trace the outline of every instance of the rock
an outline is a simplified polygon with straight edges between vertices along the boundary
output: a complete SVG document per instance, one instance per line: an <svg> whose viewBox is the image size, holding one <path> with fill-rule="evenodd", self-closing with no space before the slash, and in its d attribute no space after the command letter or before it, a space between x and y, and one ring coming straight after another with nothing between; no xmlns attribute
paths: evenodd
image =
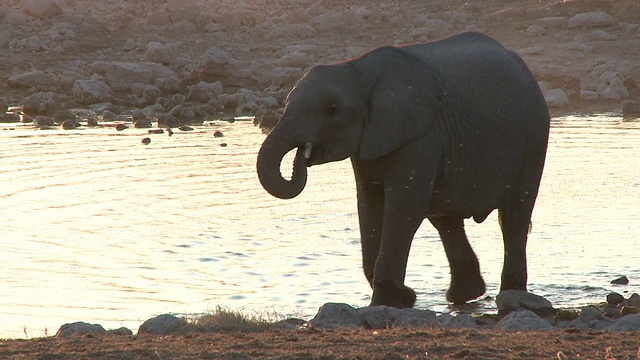
<svg viewBox="0 0 640 360"><path fill-rule="evenodd" d="M545 30L545 28L541 26L536 24L531 24L526 30L527 35L532 36L538 36L544 34Z"/></svg>
<svg viewBox="0 0 640 360"><path fill-rule="evenodd" d="M152 122L151 120L146 118L142 118L142 119L135 120L133 124L134 126L134 128L151 128L152 126Z"/></svg>
<svg viewBox="0 0 640 360"><path fill-rule="evenodd" d="M131 336L134 334L133 333L130 329L123 327L121 327L121 328L109 330L106 331L106 333L110 335L127 336Z"/></svg>
<svg viewBox="0 0 640 360"><path fill-rule="evenodd" d="M556 312L555 310L549 301L542 297L525 291L517 290L505 290L500 292L496 298L496 303L500 314L505 314L522 309L530 310L540 315L545 316Z"/></svg>
<svg viewBox="0 0 640 360"><path fill-rule="evenodd" d="M172 46L168 45L164 45L158 42L149 42L147 46L146 52L144 56L144 61L154 62L164 64L170 64L175 60L176 56L176 52Z"/></svg>
<svg viewBox="0 0 640 360"><path fill-rule="evenodd" d="M510 313L499 321L495 326L496 329L511 332L529 330L550 330L554 328L548 321L540 317L532 311L524 309L520 309Z"/></svg>
<svg viewBox="0 0 640 360"><path fill-rule="evenodd" d="M56 338L66 338L80 336L93 336L102 335L106 333L106 331L101 325L97 324L89 324L85 322L76 322L62 325L56 334Z"/></svg>
<svg viewBox="0 0 640 360"><path fill-rule="evenodd" d="M614 292L610 293L609 293L606 298L607 303L611 305L617 305L622 303L626 299L621 294Z"/></svg>
<svg viewBox="0 0 640 360"><path fill-rule="evenodd" d="M222 84L218 81L214 83L209 83L202 81L197 84L190 86L188 89L188 94L185 101L204 103L206 103L213 99L217 98L223 92L223 88Z"/></svg>
<svg viewBox="0 0 640 360"><path fill-rule="evenodd" d="M545 17L547 18L542 18L536 21L536 23L544 28L549 28L558 29L564 27L567 23L567 18L565 17Z"/></svg>
<svg viewBox="0 0 640 360"><path fill-rule="evenodd" d="M565 91L561 89L553 89L545 94L545 100L550 107L562 107L568 105L569 101L569 97Z"/></svg>
<svg viewBox="0 0 640 360"><path fill-rule="evenodd" d="M51 114L60 108L62 100L62 97L57 94L53 92L39 92L41 93L36 93L25 98L22 105L24 114L30 115L45 114Z"/></svg>
<svg viewBox="0 0 640 360"><path fill-rule="evenodd" d="M623 306L620 310L620 315L623 316L632 314L636 314L640 313L640 309L639 307L631 306Z"/></svg>
<svg viewBox="0 0 640 360"><path fill-rule="evenodd" d="M467 314L461 314L457 316L453 316L449 314L442 314L437 317L438 322L445 328L451 329L472 328L477 328L478 326L475 320L471 315Z"/></svg>
<svg viewBox="0 0 640 360"><path fill-rule="evenodd" d="M12 76L7 79L7 83L9 87L18 88L27 88L39 86L51 87L56 85L56 81L50 76L39 70L34 70L29 72Z"/></svg>
<svg viewBox="0 0 640 360"><path fill-rule="evenodd" d="M222 81L226 85L240 85L242 82L242 71L237 61L227 52L221 49L213 47L209 49L198 61L193 73L198 79L210 82Z"/></svg>
<svg viewBox="0 0 640 360"><path fill-rule="evenodd" d="M640 295L636 293L633 293L623 304L624 306L629 305L633 306L640 307Z"/></svg>
<svg viewBox="0 0 640 360"><path fill-rule="evenodd" d="M24 13L37 18L43 19L62 14L63 10L58 0L21 0L21 9Z"/></svg>
<svg viewBox="0 0 640 360"><path fill-rule="evenodd" d="M74 120L64 120L61 125L62 129L67 130L75 129L80 126L80 123L78 121Z"/></svg>
<svg viewBox="0 0 640 360"><path fill-rule="evenodd" d="M113 61L114 62L98 61L91 64L90 69L94 72L103 76L106 82L113 91L130 91L133 84L137 83L146 84L153 84L157 78L165 78L176 75L172 71L160 63L144 62L137 63Z"/></svg>
<svg viewBox="0 0 640 360"><path fill-rule="evenodd" d="M396 320L395 312L397 309L385 306L372 306L368 307L364 307L357 310L361 317L362 321L362 325L370 329L380 329L389 328L393 327Z"/></svg>
<svg viewBox="0 0 640 360"><path fill-rule="evenodd" d="M611 284L623 285L627 285L629 284L629 280L627 276L621 276L611 281Z"/></svg>
<svg viewBox="0 0 640 360"><path fill-rule="evenodd" d="M580 93L579 93L582 100L597 100L598 98L598 93L597 91L581 90L580 89Z"/></svg>
<svg viewBox="0 0 640 360"><path fill-rule="evenodd" d="M620 318L612 324L604 328L609 331L619 332L634 331L640 330L640 314L633 314L631 315L627 315Z"/></svg>
<svg viewBox="0 0 640 360"><path fill-rule="evenodd" d="M359 328L363 323L363 317L357 310L349 305L340 303L326 303L320 307L319 311L309 322L312 326L327 328L335 328L342 327Z"/></svg>
<svg viewBox="0 0 640 360"><path fill-rule="evenodd" d="M142 139L141 142L142 144L147 145L151 142L151 139L147 137L146 137Z"/></svg>
<svg viewBox="0 0 640 360"><path fill-rule="evenodd" d="M177 331L184 327L186 324L185 320L169 314L163 314L147 320L140 326L138 330L138 334L145 334L164 335L172 333Z"/></svg>
<svg viewBox="0 0 640 360"><path fill-rule="evenodd" d="M181 91L183 86L182 82L179 78L174 75L171 76L158 78L155 82L154 85L164 93L168 94L172 94Z"/></svg>
<svg viewBox="0 0 640 360"><path fill-rule="evenodd" d="M54 121L53 117L49 116L42 115L38 115L33 119L33 123L34 127L40 127L47 126L45 127L54 126Z"/></svg>
<svg viewBox="0 0 640 360"><path fill-rule="evenodd" d="M293 52L288 54L287 54L282 57L276 61L276 65L280 67L292 67L297 68L304 69L310 66L310 61L307 55L300 52Z"/></svg>
<svg viewBox="0 0 640 360"><path fill-rule="evenodd" d="M111 101L112 97L112 92L110 86L99 80L77 80L72 87L72 93L75 99L78 103L86 105L91 104L107 102Z"/></svg>
<svg viewBox="0 0 640 360"><path fill-rule="evenodd" d="M623 100L622 103L622 111L623 117L629 118L632 117L640 117L640 101L632 100Z"/></svg>
<svg viewBox="0 0 640 360"><path fill-rule="evenodd" d="M437 314L433 311L427 310L423 310L412 308L405 309L397 309L396 320L393 327L414 328L427 328L434 327L439 324L437 320Z"/></svg>
<svg viewBox="0 0 640 360"><path fill-rule="evenodd" d="M162 113L157 116L157 126L160 127L175 127L179 126L180 122L178 118L169 113Z"/></svg>
<svg viewBox="0 0 640 360"><path fill-rule="evenodd" d="M217 130L214 132L214 136L215 138L224 137L224 135L221 131Z"/></svg>
<svg viewBox="0 0 640 360"><path fill-rule="evenodd" d="M569 28L581 27L585 28L590 27L597 27L610 26L614 25L615 20L612 16L604 12L599 11L595 12L581 13L574 16L569 19L568 24Z"/></svg>
<svg viewBox="0 0 640 360"><path fill-rule="evenodd" d="M590 306L585 308L581 309L579 316L575 320L571 322L571 325L576 325L582 323L587 324L595 320L598 320L602 318L602 314L601 310L592 306Z"/></svg>
<svg viewBox="0 0 640 360"><path fill-rule="evenodd" d="M605 88L605 89L599 92L598 95L599 98L605 100L617 100L621 99L621 96L612 89L610 88Z"/></svg>

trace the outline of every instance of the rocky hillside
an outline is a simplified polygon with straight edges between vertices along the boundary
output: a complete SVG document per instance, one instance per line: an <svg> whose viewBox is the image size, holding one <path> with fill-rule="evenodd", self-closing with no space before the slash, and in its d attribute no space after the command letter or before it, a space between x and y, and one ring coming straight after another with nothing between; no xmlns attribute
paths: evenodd
<svg viewBox="0 0 640 360"><path fill-rule="evenodd" d="M238 115L272 115L280 111L286 94L310 66L351 58L381 45L432 41L461 32L473 30L488 33L521 55L533 70L553 112L621 111L623 104L630 115L640 98L640 4L635 0L552 0L422 1L403 0L380 2L361 0L347 1L277 0L3 0L0 8L0 105L22 106L27 114L54 115L61 110L75 108L109 109L111 113L128 114L139 108L147 117L170 116L184 122Z"/></svg>

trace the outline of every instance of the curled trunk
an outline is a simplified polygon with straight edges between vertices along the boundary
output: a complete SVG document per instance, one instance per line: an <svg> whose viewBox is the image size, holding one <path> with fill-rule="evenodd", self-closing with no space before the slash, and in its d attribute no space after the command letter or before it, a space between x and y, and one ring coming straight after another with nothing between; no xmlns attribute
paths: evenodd
<svg viewBox="0 0 640 360"><path fill-rule="evenodd" d="M279 141L279 139L271 134L265 141L259 151L257 161L257 173L262 186L273 196L283 199L289 199L295 197L302 192L306 184L307 176L305 153L304 146L298 146L297 152L294 160L291 180L284 179L280 171L280 165L284 156L291 150L297 147L295 144L289 144L285 141Z"/></svg>

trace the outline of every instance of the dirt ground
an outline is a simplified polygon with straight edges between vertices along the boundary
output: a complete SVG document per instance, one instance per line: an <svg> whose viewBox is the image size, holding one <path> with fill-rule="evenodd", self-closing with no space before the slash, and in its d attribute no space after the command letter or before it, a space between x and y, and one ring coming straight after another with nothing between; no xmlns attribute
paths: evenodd
<svg viewBox="0 0 640 360"><path fill-rule="evenodd" d="M263 359L360 359L365 360L382 359L389 360L414 359L640 359L640 338L637 333L615 333L596 331L583 332L575 330L544 332L505 333L486 330L332 330L307 328L294 331L287 330L241 333L228 332L174 336L124 336L110 335L70 339L42 338L30 340L0 341L0 359L39 359L44 360L109 359L117 360L130 359L178 360L183 359L224 359L228 360Z"/></svg>
<svg viewBox="0 0 640 360"><path fill-rule="evenodd" d="M313 61L320 63L338 60L344 56L346 47L366 50L383 45L432 40L466 29L477 29L493 36L505 45L521 53L538 78L566 91L571 101L564 107L551 110L555 113L569 112L620 111L620 100L584 100L579 97L580 81L593 67L610 60L633 67L640 61L640 32L629 24L640 24L640 5L639 1L589 0L547 1L543 0L447 1L396 1L386 2L385 11L394 13L369 24L366 17L358 22L337 24L335 30L327 29L309 34L302 40L289 36L273 37L274 31L251 31L256 22L230 21L214 31L194 29L188 34L175 33L171 27L159 35L133 31L129 27L102 21L75 36L76 47L60 52L22 52L0 46L0 102L14 104L37 90L8 87L5 80L12 74L35 69L54 72L67 66L82 66L97 60L127 59L134 55L124 51L126 40L135 37L150 40L160 38L167 42L179 42L182 50L196 54L214 44L223 47L237 58L241 67L250 67L262 62L275 62L282 54L281 49L290 44L315 44ZM111 335L62 339L52 337L23 340L0 340L0 359L157 359L440 359L640 359L640 334L569 330L507 333L491 330L346 330L329 330L305 328L298 330L275 330L239 333L235 332L200 333L166 336L123 336ZM548 17L567 17L590 11L605 11L616 19L616 24L606 27L605 31L616 39L592 38L593 29L548 28L534 35L530 28L538 19ZM313 1L264 1L244 1L246 11L269 14L273 26L295 20L289 14L301 7L313 7ZM448 31L409 35L409 30L418 28L402 23L402 19L416 19L415 14L446 14L453 25ZM375 19L376 3L363 0L319 1L325 9L338 13L347 8L371 7ZM626 84L633 97L634 83ZM18 1L9 1L10 5L17 6ZM148 1L155 4L164 1Z"/></svg>

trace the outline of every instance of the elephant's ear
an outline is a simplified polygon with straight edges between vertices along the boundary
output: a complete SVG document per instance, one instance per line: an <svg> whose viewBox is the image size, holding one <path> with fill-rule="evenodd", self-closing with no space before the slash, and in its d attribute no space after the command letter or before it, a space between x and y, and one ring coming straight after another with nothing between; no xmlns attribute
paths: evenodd
<svg viewBox="0 0 640 360"><path fill-rule="evenodd" d="M423 136L433 128L441 110L441 95L442 91L441 82L424 61L400 49L394 48L391 53L388 49L384 56L391 55L392 59L382 66L376 82L371 91L368 114L363 131L360 148L360 158L364 160L371 160L387 154L410 141Z"/></svg>

